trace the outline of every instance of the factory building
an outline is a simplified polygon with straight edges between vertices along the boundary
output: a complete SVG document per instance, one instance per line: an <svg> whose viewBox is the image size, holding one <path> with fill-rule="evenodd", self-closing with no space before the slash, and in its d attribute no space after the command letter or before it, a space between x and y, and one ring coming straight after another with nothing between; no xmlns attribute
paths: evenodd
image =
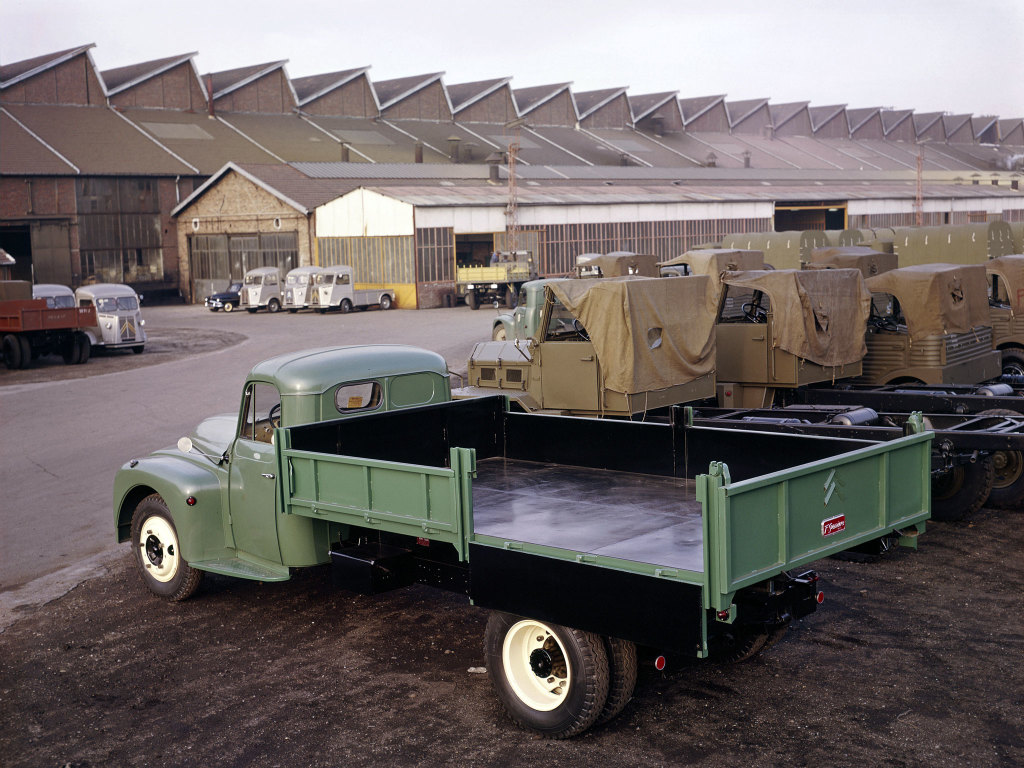
<svg viewBox="0 0 1024 768"><path fill-rule="evenodd" d="M1024 222L1024 198L1018 186L1024 161L1024 120L990 116L918 114L910 110L728 100L726 96L687 97L675 92L632 95L624 86L576 93L569 82L515 89L509 76L447 86L441 72L373 82L368 66L292 79L283 60L201 75L191 53L100 72L89 45L0 66L0 248L15 256L15 277L75 285L92 280L129 283L149 295L196 300L252 266L352 263L361 284L395 284L400 307L440 307L451 300L455 266L480 262L507 245L505 234L513 214L521 247L531 249L541 274L563 274L581 252L636 250L667 257L731 233L952 224L987 221Z"/></svg>

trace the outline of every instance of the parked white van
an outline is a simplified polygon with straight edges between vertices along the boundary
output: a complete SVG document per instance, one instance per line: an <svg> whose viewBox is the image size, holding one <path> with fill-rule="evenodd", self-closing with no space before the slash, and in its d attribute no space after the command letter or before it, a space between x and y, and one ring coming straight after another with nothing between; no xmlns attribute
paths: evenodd
<svg viewBox="0 0 1024 768"><path fill-rule="evenodd" d="M322 314L332 309L337 309L344 313L348 313L354 308L364 308L378 304L381 310L391 309L394 302L394 290L387 288L353 290L353 267L343 265L322 267L320 273L316 275L316 289L313 293L310 306Z"/></svg>
<svg viewBox="0 0 1024 768"><path fill-rule="evenodd" d="M316 276L322 272L322 268L315 266L307 266L293 269L287 273L285 280L285 287L283 293L284 306L289 312L294 313L310 306L312 293L315 289Z"/></svg>
<svg viewBox="0 0 1024 768"><path fill-rule="evenodd" d="M255 313L259 308L266 307L269 312L274 313L280 310L282 306L281 284L280 273L276 267L261 267L247 271L244 277L242 290L240 294L240 307L246 309L251 313Z"/></svg>
<svg viewBox="0 0 1024 768"><path fill-rule="evenodd" d="M147 339L144 327L145 323L140 310L140 298L131 287L121 284L103 283L83 286L74 291L79 306L95 306L98 326L83 328L93 347L118 348L131 348L134 353L142 353Z"/></svg>

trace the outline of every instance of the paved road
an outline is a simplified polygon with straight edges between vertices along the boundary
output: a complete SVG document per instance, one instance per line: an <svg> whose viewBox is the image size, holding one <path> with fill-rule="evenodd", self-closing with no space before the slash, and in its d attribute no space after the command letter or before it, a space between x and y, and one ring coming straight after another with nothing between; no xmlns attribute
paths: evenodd
<svg viewBox="0 0 1024 768"><path fill-rule="evenodd" d="M442 353L453 371L464 372L473 343L489 338L493 310L470 311L465 307L424 311L369 311L346 315L211 313L198 306L144 309L150 340L143 355L120 354L92 359L86 365L68 367L55 361L27 371L0 371L0 593L115 549L112 529L111 494L114 471L128 459L173 443L207 415L237 410L245 373L258 361L288 351L319 346L370 343L408 343ZM202 351L197 357L188 350L191 338Z"/></svg>

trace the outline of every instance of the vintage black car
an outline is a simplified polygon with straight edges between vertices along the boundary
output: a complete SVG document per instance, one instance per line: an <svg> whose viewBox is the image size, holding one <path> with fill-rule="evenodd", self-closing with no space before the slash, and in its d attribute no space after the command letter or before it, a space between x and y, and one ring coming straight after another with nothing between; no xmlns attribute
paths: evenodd
<svg viewBox="0 0 1024 768"><path fill-rule="evenodd" d="M241 282L233 282L225 291L213 294L205 299L205 306L211 311L215 312L222 309L226 312L230 312L239 306L240 300L240 293L242 286Z"/></svg>

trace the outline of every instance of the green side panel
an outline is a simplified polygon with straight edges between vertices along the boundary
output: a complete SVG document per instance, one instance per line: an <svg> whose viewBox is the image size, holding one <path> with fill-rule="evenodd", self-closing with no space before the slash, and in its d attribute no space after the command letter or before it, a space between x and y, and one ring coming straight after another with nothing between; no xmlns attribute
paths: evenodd
<svg viewBox="0 0 1024 768"><path fill-rule="evenodd" d="M285 513L363 527L375 527L391 532L429 538L454 544L463 552L462 489L465 485L462 476L467 470L461 467L461 449L453 449L453 469L429 467L284 449L281 456L287 467L288 483L285 489Z"/></svg>
<svg viewBox="0 0 1024 768"><path fill-rule="evenodd" d="M706 499L709 596L711 609L728 609L734 592L742 588L760 582L786 569L797 567L926 520L930 515L930 432L862 449L841 456L743 482L729 483L727 468L714 464L707 478Z"/></svg>

